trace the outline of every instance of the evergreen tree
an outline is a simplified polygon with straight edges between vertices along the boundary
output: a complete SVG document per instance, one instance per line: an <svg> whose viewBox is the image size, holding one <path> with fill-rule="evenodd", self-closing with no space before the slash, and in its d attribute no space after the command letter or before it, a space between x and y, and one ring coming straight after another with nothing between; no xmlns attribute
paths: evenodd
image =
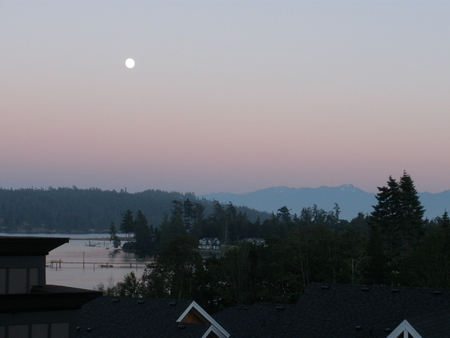
<svg viewBox="0 0 450 338"><path fill-rule="evenodd" d="M377 187L379 192L376 196L378 203L377 205L373 206L374 210L371 214L370 222L374 225L378 227L379 232L386 251L392 257L398 246L398 235L396 228L398 221L398 212L400 208L399 191L399 187L397 181L390 176L386 186L382 187Z"/></svg>
<svg viewBox="0 0 450 338"><path fill-rule="evenodd" d="M141 210L138 210L136 216L134 223L134 228L137 228L148 227L148 222L146 217L142 212Z"/></svg>
<svg viewBox="0 0 450 338"><path fill-rule="evenodd" d="M127 234L127 236L134 231L134 220L132 211L128 209L124 214L123 214L121 223L120 224L120 229L122 232Z"/></svg>
<svg viewBox="0 0 450 338"><path fill-rule="evenodd" d="M365 271L365 275L366 283L369 284L384 285L388 284L388 276L389 272L388 261L383 251L382 246L382 242L378 226L372 226L370 235L366 250L366 254L368 258L367 265Z"/></svg>
<svg viewBox="0 0 450 338"><path fill-rule="evenodd" d="M172 202L172 206L170 222L180 228L184 227L185 224L183 218L183 203L179 201L175 200L173 201Z"/></svg>
<svg viewBox="0 0 450 338"><path fill-rule="evenodd" d="M114 242L113 243L114 248L116 248L120 247L121 243L120 239L117 235L117 230L115 226L114 222L111 222L110 227L110 242Z"/></svg>
<svg viewBox="0 0 450 338"><path fill-rule="evenodd" d="M188 232L191 230L192 226L192 221L194 218L194 204L188 199L184 201L183 205L184 213L183 212L184 222L185 226Z"/></svg>
<svg viewBox="0 0 450 338"><path fill-rule="evenodd" d="M142 284L133 271L132 270L129 274L125 275L124 279L122 282L118 282L116 286L111 290L112 292L115 296L124 297L138 297L142 294L141 287L142 289Z"/></svg>
<svg viewBox="0 0 450 338"><path fill-rule="evenodd" d="M146 255L150 255L153 251L152 235L149 228L147 219L145 215L143 214L141 210L138 210L136 216L134 224L134 235L136 242L135 248L138 254L142 256Z"/></svg>
<svg viewBox="0 0 450 338"><path fill-rule="evenodd" d="M179 235L186 235L186 230L185 223L183 219L183 203L179 201L175 200L172 202L172 206L170 220L167 215L164 215L161 225L161 245L165 245L166 241L172 240Z"/></svg>
<svg viewBox="0 0 450 338"><path fill-rule="evenodd" d="M229 217L231 218L235 218L237 215L237 211L235 206L234 206L230 201L227 205L226 211Z"/></svg>
<svg viewBox="0 0 450 338"><path fill-rule="evenodd" d="M400 179L399 187L401 192L400 197L401 211L399 217L398 231L400 236L401 244L401 248L403 252L410 253L417 241L423 235L423 223L424 225L423 217L425 210L421 204L413 182L410 176L404 171L403 175Z"/></svg>
<svg viewBox="0 0 450 338"><path fill-rule="evenodd" d="M186 227L183 218L183 214L184 212L183 207L183 203L179 201L175 200L172 203L172 207L170 221L171 225L175 230L176 235L182 235L186 234Z"/></svg>
<svg viewBox="0 0 450 338"><path fill-rule="evenodd" d="M314 223L324 225L326 222L328 217L328 213L324 210L320 208L318 208L316 204L313 204L312 210L313 220Z"/></svg>
<svg viewBox="0 0 450 338"><path fill-rule="evenodd" d="M341 211L339 206L338 203L333 203L336 205L333 208L334 212L334 216L337 222L339 221L340 217L340 215Z"/></svg>
<svg viewBox="0 0 450 338"><path fill-rule="evenodd" d="M197 240L187 235L182 235L170 240L165 243L163 248L156 257L155 263L152 268L147 270L142 278L145 289L144 294L148 297L161 297L181 299L191 299L198 295L199 285L196 284L197 276L203 269L203 260L200 254L197 250L198 242Z"/></svg>
<svg viewBox="0 0 450 338"><path fill-rule="evenodd" d="M423 219L424 209L420 202L413 182L410 176L405 172L399 183L390 176L386 186L382 187L378 187L379 192L376 197L378 204L373 206L374 210L371 214L370 221L373 225L378 227L387 255L392 259L404 253L410 253L414 245L421 236L422 228L424 223Z"/></svg>
<svg viewBox="0 0 450 338"><path fill-rule="evenodd" d="M161 248L167 241L168 241L176 237L176 232L172 227L169 218L168 214L164 214L160 225L160 242L159 244Z"/></svg>
<svg viewBox="0 0 450 338"><path fill-rule="evenodd" d="M193 208L193 213L195 221L196 222L200 222L202 221L204 217L205 207L201 204L197 202L195 202Z"/></svg>
<svg viewBox="0 0 450 338"><path fill-rule="evenodd" d="M449 228L450 226L450 219L446 210L442 216L443 217L438 218L438 222L439 226L445 229Z"/></svg>
<svg viewBox="0 0 450 338"><path fill-rule="evenodd" d="M310 226L313 224L313 220L312 209L310 208L303 207L301 211L299 220L301 225L306 226Z"/></svg>
<svg viewBox="0 0 450 338"><path fill-rule="evenodd" d="M436 227L429 229L411 257L406 268L399 271L399 277L403 278L404 284L422 287L445 288L450 287L450 254L449 250L450 244L450 232L448 228Z"/></svg>
<svg viewBox="0 0 450 338"><path fill-rule="evenodd" d="M282 221L287 223L291 222L291 214L289 209L285 206L283 206L277 210L277 217Z"/></svg>
<svg viewBox="0 0 450 338"><path fill-rule="evenodd" d="M359 212L357 216L351 220L350 225L354 228L360 231L363 235L368 237L369 233L369 228L368 223L369 223L368 219L369 217L365 215L361 212Z"/></svg>

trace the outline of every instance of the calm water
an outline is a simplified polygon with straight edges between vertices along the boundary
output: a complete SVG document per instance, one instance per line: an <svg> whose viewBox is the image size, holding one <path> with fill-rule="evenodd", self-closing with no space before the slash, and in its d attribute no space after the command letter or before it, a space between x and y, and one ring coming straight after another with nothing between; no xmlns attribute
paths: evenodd
<svg viewBox="0 0 450 338"><path fill-rule="evenodd" d="M80 288L92 289L102 282L105 286L113 285L123 280L124 276L132 270L138 278L142 276L144 269L143 265L139 264L137 268L135 263L145 263L146 260L137 259L133 253L126 253L120 250L115 250L110 242L108 234L85 234L81 235L63 234L20 234L20 236L53 237L63 237L70 238L69 242L51 251L47 257L47 263L46 274L47 284L61 285ZM63 260L60 268L58 264L50 264L51 260ZM100 263L113 266L106 268L100 266ZM0 234L0 235L11 236L11 234ZM74 265L67 262L76 262ZM83 269L83 259L85 264Z"/></svg>

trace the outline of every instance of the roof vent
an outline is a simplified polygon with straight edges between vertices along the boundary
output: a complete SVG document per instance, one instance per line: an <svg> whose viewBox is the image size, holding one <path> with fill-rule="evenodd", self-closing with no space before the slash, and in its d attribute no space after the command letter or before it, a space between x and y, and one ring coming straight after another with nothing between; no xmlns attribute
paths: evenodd
<svg viewBox="0 0 450 338"><path fill-rule="evenodd" d="M179 329L185 329L186 327L186 325L180 324L178 326Z"/></svg>
<svg viewBox="0 0 450 338"><path fill-rule="evenodd" d="M276 306L276 310L279 310L280 311L285 309L285 307L283 306Z"/></svg>
<svg viewBox="0 0 450 338"><path fill-rule="evenodd" d="M397 293L400 292L400 289L396 288L395 288L391 289L392 294L393 293Z"/></svg>
<svg viewBox="0 0 450 338"><path fill-rule="evenodd" d="M119 299L117 298L113 298L112 301L114 303L118 303L119 301Z"/></svg>
<svg viewBox="0 0 450 338"><path fill-rule="evenodd" d="M362 329L362 326L358 325L359 326L355 326L355 330L356 330L358 331Z"/></svg>
<svg viewBox="0 0 450 338"><path fill-rule="evenodd" d="M329 286L327 285L323 285L322 284L321 289L329 289Z"/></svg>
<svg viewBox="0 0 450 338"><path fill-rule="evenodd" d="M442 293L442 291L440 290L437 290L433 291L433 294L437 295L441 295Z"/></svg>
<svg viewBox="0 0 450 338"><path fill-rule="evenodd" d="M361 287L361 291L369 291L369 287Z"/></svg>
<svg viewBox="0 0 450 338"><path fill-rule="evenodd" d="M390 332L391 330L391 328L387 327L389 328L385 328L384 331L385 332Z"/></svg>
<svg viewBox="0 0 450 338"><path fill-rule="evenodd" d="M79 332L81 328L80 327L76 327L77 332Z"/></svg>
<svg viewBox="0 0 450 338"><path fill-rule="evenodd" d="M85 331L87 332L91 332L92 330L92 328L90 327L88 328L86 328Z"/></svg>
<svg viewBox="0 0 450 338"><path fill-rule="evenodd" d="M175 301L171 302L170 301L169 306L176 306L177 304L177 302Z"/></svg>
<svg viewBox="0 0 450 338"><path fill-rule="evenodd" d="M144 304L145 302L145 300L139 300L138 299L137 304Z"/></svg>

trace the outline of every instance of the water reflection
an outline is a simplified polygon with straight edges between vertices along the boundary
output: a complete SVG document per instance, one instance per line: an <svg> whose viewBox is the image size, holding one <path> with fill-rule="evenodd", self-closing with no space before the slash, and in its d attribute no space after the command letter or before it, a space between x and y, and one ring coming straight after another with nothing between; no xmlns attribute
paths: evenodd
<svg viewBox="0 0 450 338"><path fill-rule="evenodd" d="M49 237L65 237L70 238L69 242L51 251L46 259L47 265L46 272L47 280L47 284L61 285L88 289L92 289L102 282L106 286L111 286L123 280L124 276L133 270L139 279L144 271L145 265L150 260L144 260L137 258L134 254L115 249L109 241L109 234L86 234L82 235L60 234L33 234L32 236ZM50 262L60 260L62 264L53 264L50 268ZM17 236L30 236L30 234L14 234ZM0 234L9 236L12 234Z"/></svg>

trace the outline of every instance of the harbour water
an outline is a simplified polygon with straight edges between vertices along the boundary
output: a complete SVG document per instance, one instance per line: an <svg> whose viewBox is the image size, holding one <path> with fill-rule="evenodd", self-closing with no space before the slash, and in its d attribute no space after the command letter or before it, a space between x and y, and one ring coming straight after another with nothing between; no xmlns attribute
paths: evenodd
<svg viewBox="0 0 450 338"><path fill-rule="evenodd" d="M47 264L46 273L47 284L61 285L87 289L93 289L102 283L106 286L111 286L123 280L124 276L133 271L139 279L144 272L145 264L150 261L137 258L133 253L127 253L120 250L115 250L111 243L108 234L84 234L80 235L66 234L4 234L0 233L1 236L28 236L51 237L61 237L70 238L69 242L49 252L46 260ZM119 234L121 237L126 235Z"/></svg>

